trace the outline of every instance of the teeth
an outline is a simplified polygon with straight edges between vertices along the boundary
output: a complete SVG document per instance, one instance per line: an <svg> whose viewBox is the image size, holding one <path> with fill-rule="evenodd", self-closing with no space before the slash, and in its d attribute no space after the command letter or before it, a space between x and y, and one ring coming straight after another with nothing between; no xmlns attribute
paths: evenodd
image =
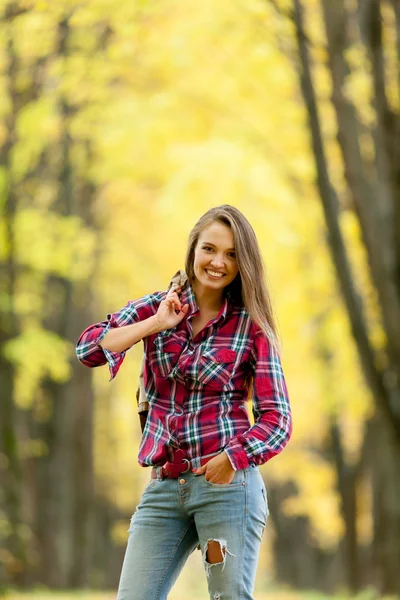
<svg viewBox="0 0 400 600"><path fill-rule="evenodd" d="M218 277L222 277L223 275L224 274L214 272L209 270L206 270L207 274L208 273L212 276Z"/></svg>

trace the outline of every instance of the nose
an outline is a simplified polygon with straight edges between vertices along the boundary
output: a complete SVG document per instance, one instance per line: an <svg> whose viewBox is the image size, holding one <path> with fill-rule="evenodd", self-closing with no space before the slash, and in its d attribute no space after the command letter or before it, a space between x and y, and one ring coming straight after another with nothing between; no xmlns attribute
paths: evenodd
<svg viewBox="0 0 400 600"><path fill-rule="evenodd" d="M225 265L222 255L214 255L214 256L212 259L211 264L217 268L223 268Z"/></svg>

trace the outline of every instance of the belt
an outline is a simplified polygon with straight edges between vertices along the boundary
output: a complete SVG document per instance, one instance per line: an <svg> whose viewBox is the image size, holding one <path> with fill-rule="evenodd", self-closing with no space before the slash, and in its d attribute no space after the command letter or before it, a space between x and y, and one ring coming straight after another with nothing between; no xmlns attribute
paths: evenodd
<svg viewBox="0 0 400 600"><path fill-rule="evenodd" d="M191 460L186 458L183 449L177 449L174 453L172 462L168 461L163 466L154 468L151 473L151 478L153 479L178 478L179 474L191 471ZM199 461L201 466L205 465L210 460L221 452L216 453L203 457L198 458L197 461Z"/></svg>

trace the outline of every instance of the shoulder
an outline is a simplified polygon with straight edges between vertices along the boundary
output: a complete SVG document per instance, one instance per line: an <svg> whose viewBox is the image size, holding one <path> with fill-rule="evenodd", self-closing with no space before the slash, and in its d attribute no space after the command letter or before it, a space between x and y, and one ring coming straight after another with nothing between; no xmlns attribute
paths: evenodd
<svg viewBox="0 0 400 600"><path fill-rule="evenodd" d="M247 328L253 349L257 348L259 352L261 349L265 352L271 352L274 350L279 352L279 344L274 332L266 320L263 327L251 317L249 313L244 308L241 312L241 318L246 322Z"/></svg>
<svg viewBox="0 0 400 600"><path fill-rule="evenodd" d="M264 332L261 328L252 318L250 314L246 308L242 306L236 306L233 306L230 313L232 317L235 317L241 325L245 325L247 330L249 331L251 337L254 338L257 334L261 334Z"/></svg>
<svg viewBox="0 0 400 600"><path fill-rule="evenodd" d="M157 291L158 292L153 292L132 300L130 300L117 312L107 315L108 320L111 320L111 326L120 326L129 324L136 321L145 319L155 314L157 311L161 301L165 298L166 293Z"/></svg>
<svg viewBox="0 0 400 600"><path fill-rule="evenodd" d="M249 312L245 309L245 307L240 305L234 304L230 304L229 307L229 316L237 318L247 322L251 325L251 320Z"/></svg>
<svg viewBox="0 0 400 600"><path fill-rule="evenodd" d="M255 341L258 344L263 343L266 347L271 346L278 347L276 336L266 320L263 328L252 318L248 310L243 305L234 305L230 307L230 316L236 319L235 327L240 329L241 331L245 331L254 345Z"/></svg>
<svg viewBox="0 0 400 600"><path fill-rule="evenodd" d="M251 340L255 339L257 335L261 335L264 333L262 329L252 318L249 312L244 306L235 304L230 306L229 315L230 319L233 319L235 324L235 328L240 330L244 332L245 331Z"/></svg>
<svg viewBox="0 0 400 600"><path fill-rule="evenodd" d="M127 303L127 306L132 306L137 308L141 306L145 306L158 305L165 299L167 293L164 291L156 291L151 293L146 294L143 296L133 300L129 300Z"/></svg>

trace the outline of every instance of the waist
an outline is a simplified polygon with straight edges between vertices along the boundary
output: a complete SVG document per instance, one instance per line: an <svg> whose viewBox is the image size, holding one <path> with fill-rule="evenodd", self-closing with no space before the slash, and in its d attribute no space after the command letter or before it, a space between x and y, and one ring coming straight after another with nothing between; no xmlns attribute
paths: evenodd
<svg viewBox="0 0 400 600"><path fill-rule="evenodd" d="M177 450L174 455L173 460L168 462L161 466L153 466L152 469L151 478L154 479L177 478L179 475L200 467L206 464L210 460L221 453L221 451L216 452L199 457L195 457L190 459L185 456L182 450Z"/></svg>

